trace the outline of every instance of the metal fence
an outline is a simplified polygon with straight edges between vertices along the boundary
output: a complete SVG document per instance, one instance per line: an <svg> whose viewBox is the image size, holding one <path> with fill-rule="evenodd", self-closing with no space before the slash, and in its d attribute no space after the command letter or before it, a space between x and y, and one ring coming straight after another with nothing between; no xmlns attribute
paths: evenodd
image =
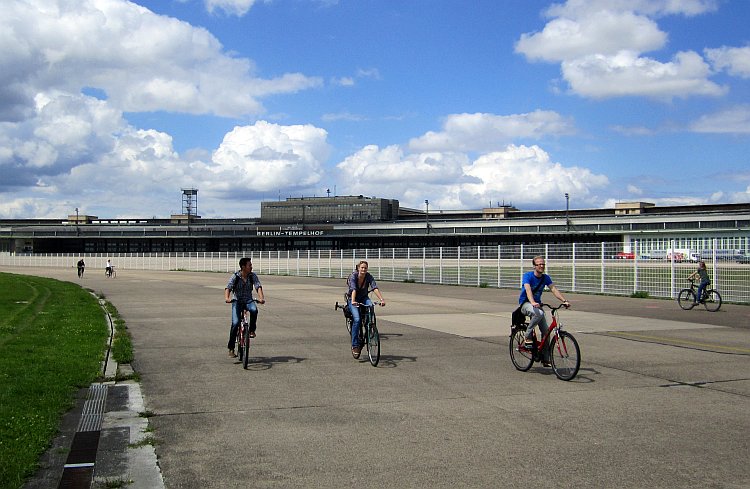
<svg viewBox="0 0 750 489"><path fill-rule="evenodd" d="M640 257L637 253L623 254L623 243L597 243L406 248L232 252L93 254L20 254L0 253L0 266L74 267L79 258L84 257L87 273L103 273L107 259L111 259L121 277L129 270L173 270L230 272L238 268L238 260L245 255L252 259L255 271L260 274L329 278L346 278L360 260L368 260L370 272L380 281L404 281L432 284L503 288L519 288L522 274L531 269L532 257L539 255L544 256L547 264L546 271L561 290L573 292L618 295L647 294L652 297L675 298L681 289L688 285L687 276L697 269L696 262L677 261L674 257L655 259ZM720 292L724 301L750 304L750 265L733 260L721 259L715 254L704 258L714 287Z"/></svg>

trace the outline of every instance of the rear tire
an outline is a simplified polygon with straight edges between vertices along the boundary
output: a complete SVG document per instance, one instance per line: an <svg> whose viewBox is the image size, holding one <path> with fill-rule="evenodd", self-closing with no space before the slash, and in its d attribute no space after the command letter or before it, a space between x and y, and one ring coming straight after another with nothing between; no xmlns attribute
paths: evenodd
<svg viewBox="0 0 750 489"><path fill-rule="evenodd" d="M683 289L679 292L678 299L678 303L680 307L684 310L689 310L693 308L695 304L696 295L692 289Z"/></svg>
<svg viewBox="0 0 750 489"><path fill-rule="evenodd" d="M531 367L533 363L533 357L532 352L523 348L525 338L526 328L524 327L514 327L512 330L509 345L509 349L511 360L516 369L520 371L528 371Z"/></svg>
<svg viewBox="0 0 750 489"><path fill-rule="evenodd" d="M718 311L722 304L722 299L719 293L715 290L707 290L706 295L704 306L708 311L713 312Z"/></svg>
<svg viewBox="0 0 750 489"><path fill-rule="evenodd" d="M580 350L576 339L569 333L562 331L559 334L554 336L551 341L549 353L553 371L559 379L566 381L572 380L578 373L580 366Z"/></svg>

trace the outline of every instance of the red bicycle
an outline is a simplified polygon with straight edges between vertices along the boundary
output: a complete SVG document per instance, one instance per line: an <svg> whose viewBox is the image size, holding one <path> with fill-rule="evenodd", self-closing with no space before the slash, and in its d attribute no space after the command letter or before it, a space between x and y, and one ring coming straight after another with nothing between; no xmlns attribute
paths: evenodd
<svg viewBox="0 0 750 489"><path fill-rule="evenodd" d="M542 303L541 308L547 307L551 311L552 321L545 336L539 342L537 338L536 327L532 334L533 346L529 350L524 343L529 322L520 322L511 326L509 348L511 360L515 367L521 371L528 371L535 361L540 363L547 355L555 375L560 379L566 381L572 380L578 373L580 366L580 348L573 335L564 330L558 316L558 310L565 307L563 303L556 307Z"/></svg>
<svg viewBox="0 0 750 489"><path fill-rule="evenodd" d="M244 310L238 327L237 338L235 343L237 350L237 356L239 360L243 364L243 368L247 369L249 361L249 356L250 340L254 335L251 336L249 328L248 318L249 310ZM250 302L259 302L256 298ZM236 303L236 298L231 301Z"/></svg>

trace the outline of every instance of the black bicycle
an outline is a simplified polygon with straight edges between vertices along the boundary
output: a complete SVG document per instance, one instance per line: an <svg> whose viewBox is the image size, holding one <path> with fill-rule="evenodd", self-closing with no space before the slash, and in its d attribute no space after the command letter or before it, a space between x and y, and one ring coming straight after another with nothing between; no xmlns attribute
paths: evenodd
<svg viewBox="0 0 750 489"><path fill-rule="evenodd" d="M573 335L563 329L563 325L558 317L558 310L565 307L563 303L556 307L542 303L541 308L546 307L550 309L552 317L552 321L546 334L540 341L537 337L536 330L532 332L533 347L529 348L525 347L525 340L528 322L512 321L519 323L511 325L509 348L511 360L517 370L524 371L529 370L534 362L544 362L545 356L549 358L549 364L543 364L551 367L558 378L567 381L571 380L578 374L581 359L579 346Z"/></svg>
<svg viewBox="0 0 750 489"><path fill-rule="evenodd" d="M370 364L374 367L378 365L380 357L380 338L376 322L376 316L374 308L375 303L369 305L359 304L361 322L359 332L359 344L366 346ZM342 309L345 319L347 329L350 339L353 321L353 317L346 302L341 306L337 301L335 305L335 310Z"/></svg>
<svg viewBox="0 0 750 489"><path fill-rule="evenodd" d="M702 303L707 311L713 312L718 311L722 304L722 299L720 295L716 290L707 288L708 286L704 289L700 301L697 300L697 293L695 281L689 278L690 288L683 289L679 292L677 300L680 307L684 310L689 310L696 306L698 303Z"/></svg>

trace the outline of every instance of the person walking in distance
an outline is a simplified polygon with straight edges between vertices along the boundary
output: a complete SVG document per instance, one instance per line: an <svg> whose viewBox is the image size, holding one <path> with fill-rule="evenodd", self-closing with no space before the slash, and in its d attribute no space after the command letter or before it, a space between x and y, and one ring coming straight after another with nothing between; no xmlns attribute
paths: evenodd
<svg viewBox="0 0 750 489"><path fill-rule="evenodd" d="M258 309L256 304L253 300L253 288L258 293L258 302L264 305L265 301L262 286L257 276L252 270L251 258L244 257L239 260L239 270L232 274L224 291L225 302L231 304L231 324L228 345L228 355L231 359L236 357L234 351L238 328L242 315L246 310L250 313L249 328L249 336L252 338L256 336ZM231 296L235 297L234 303Z"/></svg>
<svg viewBox="0 0 750 489"><path fill-rule="evenodd" d="M78 277L80 279L82 279L85 269L85 263L83 258L81 257L77 263L77 267Z"/></svg>
<svg viewBox="0 0 750 489"><path fill-rule="evenodd" d="M530 320L525 339L525 347L531 349L533 346L532 334L535 326L539 326L542 339L548 330L548 326L544 311L541 306L542 302L541 296L546 285L556 298L560 300L566 307L570 307L570 304L564 297L553 282L550 276L544 273L546 264L543 256L535 256L532 260L534 270L524 273L522 280L522 289L519 298L519 304L524 315L530 317ZM545 358L543 362L546 367L549 363L549 359Z"/></svg>

